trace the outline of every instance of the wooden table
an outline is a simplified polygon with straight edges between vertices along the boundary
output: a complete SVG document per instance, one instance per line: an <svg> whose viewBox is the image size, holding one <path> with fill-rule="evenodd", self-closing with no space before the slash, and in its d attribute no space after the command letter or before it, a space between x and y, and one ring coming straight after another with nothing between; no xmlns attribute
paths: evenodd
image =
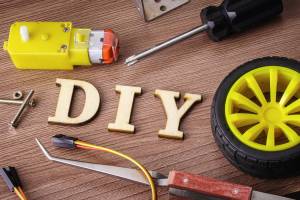
<svg viewBox="0 0 300 200"><path fill-rule="evenodd" d="M159 53L131 67L127 67L123 63L125 58L166 39L200 24L199 14L200 8L221 2L214 0L196 0L150 23L146 23L141 19L133 2L128 0L86 0L82 1L60 0L55 1L45 0L18 0L10 1L0 0L0 43L7 39L10 25L16 21L72 21L76 27L99 29L110 28L119 34L121 42L121 58L118 64L88 68L80 67L73 71L26 71L16 70L5 51L0 51L1 76L0 98L11 98L13 91L35 89L38 102L37 107L26 112L17 130L11 130L8 125L17 110L15 105L1 105L0 119L0 166L16 166L29 199L57 200L62 199L76 200L83 199L150 199L149 187L118 179L102 174L49 162L41 153L33 138L39 138L54 155L67 158L120 166L131 166L125 161L108 154L88 151L56 149L51 143L50 139L54 134L62 133L81 138L80 139L118 150L133 156L149 169L156 170L166 174L173 169L185 171L252 186L257 190L282 195L300 190L300 177L275 180L263 180L251 177L233 167L223 156L215 144L210 127L210 108L213 96L221 80L232 70L244 62L255 58L267 56L284 56L300 60L300 1L292 0L285 0L285 11L281 17L264 26L218 43L211 42L205 34L194 37ZM74 127L47 124L47 118L55 113L59 88L55 84L56 78L79 79L87 81L96 86L101 94L101 108L98 116L86 125ZM162 89L200 94L204 95L204 103L196 105L182 122L181 130L185 132L186 137L184 141L157 138L158 130L165 126L165 117L161 101L153 95L155 89ZM144 94L137 98L133 109L132 122L138 130L133 135L121 133L107 132L107 125L115 120L119 97L114 90L116 84L141 86ZM84 98L83 92L77 91L73 115L80 113ZM0 199L17 199L14 195L8 191L4 183L0 180ZM167 190L159 187L159 199L168 199Z"/></svg>

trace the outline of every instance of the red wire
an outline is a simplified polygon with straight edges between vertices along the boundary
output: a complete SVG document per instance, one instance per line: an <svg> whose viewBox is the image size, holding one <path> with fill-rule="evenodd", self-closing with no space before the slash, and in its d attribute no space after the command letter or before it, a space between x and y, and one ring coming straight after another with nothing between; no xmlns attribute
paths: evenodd
<svg viewBox="0 0 300 200"><path fill-rule="evenodd" d="M80 145L76 145L77 148L79 148L87 150L95 150L95 148L88 147Z"/></svg>

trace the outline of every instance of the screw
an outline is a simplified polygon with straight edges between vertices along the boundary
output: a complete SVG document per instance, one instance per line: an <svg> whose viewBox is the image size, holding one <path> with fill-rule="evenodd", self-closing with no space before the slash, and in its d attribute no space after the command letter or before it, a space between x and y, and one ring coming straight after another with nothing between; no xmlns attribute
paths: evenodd
<svg viewBox="0 0 300 200"><path fill-rule="evenodd" d="M13 127L17 127L18 123L19 120L22 114L29 102L34 93L33 89L32 91L31 89L30 91L27 96L26 96L17 113L11 122L11 124Z"/></svg>
<svg viewBox="0 0 300 200"><path fill-rule="evenodd" d="M33 89L32 91L31 89L28 94L25 98L24 101L20 100L12 100L0 99L0 104L12 104L21 105L17 113L13 119L10 123L13 127L17 127L18 123L19 120L26 107L26 106L30 105L28 106L34 107L36 105L36 101L35 103L34 99L31 99L34 93Z"/></svg>
<svg viewBox="0 0 300 200"><path fill-rule="evenodd" d="M66 51L68 47L66 44L62 44L60 48L61 53L62 52L66 52Z"/></svg>
<svg viewBox="0 0 300 200"><path fill-rule="evenodd" d="M0 99L0 104L9 104L22 105L23 103L23 101L21 100L12 100L4 99ZM28 104L29 106L34 107L36 106L36 101L33 99L29 101Z"/></svg>
<svg viewBox="0 0 300 200"><path fill-rule="evenodd" d="M66 23L65 24L61 24L62 27L64 32L69 32L70 30L70 24Z"/></svg>
<svg viewBox="0 0 300 200"><path fill-rule="evenodd" d="M64 27L63 31L66 32L68 32L70 29L68 27Z"/></svg>

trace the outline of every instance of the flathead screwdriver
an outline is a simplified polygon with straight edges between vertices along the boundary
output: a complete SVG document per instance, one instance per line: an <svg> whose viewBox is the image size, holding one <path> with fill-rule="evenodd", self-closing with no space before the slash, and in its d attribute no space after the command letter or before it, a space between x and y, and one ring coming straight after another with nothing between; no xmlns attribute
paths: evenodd
<svg viewBox="0 0 300 200"><path fill-rule="evenodd" d="M283 9L283 5L282 0L225 0L218 6L209 6L201 10L201 14L200 14L203 24L189 31L170 39L155 46L138 54L132 56L126 59L125 63L129 66L134 64L140 60L152 54L202 32L207 31L209 38L216 42L221 40L234 33L238 33L250 28L253 28L261 23L271 19L282 13Z"/></svg>

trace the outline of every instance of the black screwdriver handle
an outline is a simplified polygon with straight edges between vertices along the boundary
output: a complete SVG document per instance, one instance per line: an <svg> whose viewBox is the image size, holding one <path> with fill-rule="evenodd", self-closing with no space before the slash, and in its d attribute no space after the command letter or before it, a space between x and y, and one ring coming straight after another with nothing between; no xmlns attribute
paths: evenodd
<svg viewBox="0 0 300 200"><path fill-rule="evenodd" d="M209 25L208 34L211 39L215 41L219 41L228 36L234 33L241 32L245 30L260 24L261 23L271 19L282 13L283 9L283 5L282 0L224 0L220 6L211 6L204 8L201 12L201 16L202 22Z"/></svg>

